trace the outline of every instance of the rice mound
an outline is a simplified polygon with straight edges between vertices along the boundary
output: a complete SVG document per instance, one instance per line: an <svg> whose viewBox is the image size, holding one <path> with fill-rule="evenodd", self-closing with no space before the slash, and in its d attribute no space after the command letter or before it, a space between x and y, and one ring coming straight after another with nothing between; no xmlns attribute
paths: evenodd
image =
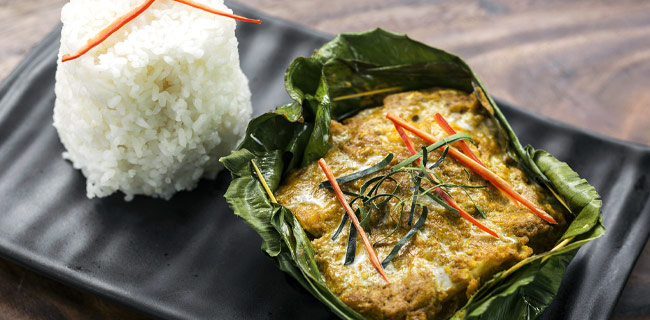
<svg viewBox="0 0 650 320"><path fill-rule="evenodd" d="M123 27L98 46L76 60L61 63L62 54L75 52L104 27L139 4L141 0L73 0L62 9L63 26L56 74L54 124L67 151L62 155L87 177L87 194L89 198L107 196L119 190L130 201L136 193L169 199L176 191L193 189L201 177L214 178L221 167L218 159L231 151L242 138L252 111L247 78L240 69L234 20L206 12L167 0L158 0L141 15ZM221 11L232 12L220 0L202 0L206 4Z"/></svg>

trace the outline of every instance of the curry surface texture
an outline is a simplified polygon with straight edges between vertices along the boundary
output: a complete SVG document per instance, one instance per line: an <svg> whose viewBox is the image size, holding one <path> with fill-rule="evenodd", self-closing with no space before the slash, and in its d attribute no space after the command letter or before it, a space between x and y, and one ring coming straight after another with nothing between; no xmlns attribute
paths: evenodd
<svg viewBox="0 0 650 320"><path fill-rule="evenodd" d="M444 89L391 94L384 101L384 106L366 110L340 123L333 121L330 130L330 150L324 157L336 178L373 166L391 152L396 155L391 164L380 173L341 185L342 189L356 192L364 182L375 176L386 174L390 167L407 158L410 154L390 121L384 117L389 111L412 123L418 128L441 138L445 136L433 119L438 111L457 132L469 132L475 142L469 146L487 167L514 186L515 190L550 214L559 222L553 227L522 205L515 204L485 180L448 156L436 170L445 183L486 187L474 189L449 188L448 192L462 208L498 234L499 238L489 235L458 215L448 211L425 196L417 200L430 209L424 225L385 269L391 284L385 284L370 262L362 243L358 241L355 261L349 265L344 265L349 226L333 241L332 237L345 213L332 191L318 188L318 183L327 179L316 162L290 173L276 193L278 201L292 211L312 238L320 270L331 290L343 301L365 317L375 319L445 319L451 316L481 284L496 273L537 252L547 251L566 228L565 212L551 201L551 194L526 177L516 162L507 155L504 142L494 121L473 96L459 91ZM370 219L371 231L369 237L382 261L396 244L409 231L408 218L410 203L401 212L398 200L393 199L380 212L374 211ZM413 183L408 173L394 175L400 186L396 194L404 199L412 195ZM382 192L391 192L397 184L393 182L382 185ZM441 157L440 150L428 154L431 162ZM411 135L416 148L426 145L423 141ZM471 199L488 217L483 219ZM422 212L417 209L416 220Z"/></svg>

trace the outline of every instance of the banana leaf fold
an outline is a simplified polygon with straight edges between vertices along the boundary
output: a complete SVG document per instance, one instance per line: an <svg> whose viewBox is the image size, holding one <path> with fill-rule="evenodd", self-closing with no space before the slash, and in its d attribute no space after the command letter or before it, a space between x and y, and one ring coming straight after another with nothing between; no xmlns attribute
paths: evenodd
<svg viewBox="0 0 650 320"><path fill-rule="evenodd" d="M365 32L340 34L315 52L311 58L299 57L293 61L286 72L285 87L293 102L283 105L252 120L238 149L220 160L233 177L225 196L232 210L262 237L262 250L277 263L278 267L292 276L308 291L344 320L364 318L342 302L328 289L316 263L315 253L307 234L290 210L270 200L251 164L254 159L271 190L276 190L289 171L317 160L328 151L330 119L342 120L366 108L381 105L385 94L436 87L451 88L474 94L499 125L502 137L507 143L509 156L518 161L528 176L548 188L574 217L553 250L532 256L486 281L461 309L456 312L452 319L531 319L537 317L551 302L556 294L566 268L580 246L605 234L601 221L601 202L595 189L568 166L545 151L521 145L510 125L475 73L459 57L400 35L379 29ZM375 90L386 93L341 100L336 98Z"/></svg>

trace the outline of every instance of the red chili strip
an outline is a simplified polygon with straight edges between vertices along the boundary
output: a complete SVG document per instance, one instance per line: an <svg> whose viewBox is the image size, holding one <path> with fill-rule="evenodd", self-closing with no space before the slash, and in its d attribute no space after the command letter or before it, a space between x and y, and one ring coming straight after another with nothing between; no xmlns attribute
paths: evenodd
<svg viewBox="0 0 650 320"><path fill-rule="evenodd" d="M497 188L503 192L511 196L528 208L534 213L544 220L552 224L557 224L554 218L541 209L536 207L533 203L515 191L510 184L488 169L482 166L455 148L456 147L449 146L449 154L463 164L493 184ZM399 117L389 112L386 117L403 128L413 133L428 143L432 144L437 142L437 139L431 135L416 128Z"/></svg>
<svg viewBox="0 0 650 320"><path fill-rule="evenodd" d="M62 62L73 60L81 56L107 39L111 35L120 29L129 22L136 18L151 6L156 0L145 0L142 4L123 15L118 18L92 38L88 40L86 44L73 55L65 54L62 58ZM261 23L261 20L251 19L214 9L202 4L200 4L190 0L172 0L180 3L214 14L246 22Z"/></svg>
<svg viewBox="0 0 650 320"><path fill-rule="evenodd" d="M391 284L390 283L372 246L366 234L349 204L346 200L336 180L324 159L321 158L318 162L319 165L325 174L331 184L336 196L341 204L345 209L349 217L362 239L370 260L372 264L387 284Z"/></svg>
<svg viewBox="0 0 650 320"><path fill-rule="evenodd" d="M500 237L493 231L482 224L476 220L470 215L458 206L454 200L446 193L439 187L434 189L434 190L438 196L444 200L448 204L453 208L457 210L461 216L482 230L495 237L498 238ZM409 151L413 156L417 153L412 142L401 127L397 123L393 122L397 131L402 139L406 145ZM430 178L437 183L440 183L434 175L429 172L427 172ZM419 158L416 160L419 166L422 160Z"/></svg>
<svg viewBox="0 0 650 320"><path fill-rule="evenodd" d="M440 113L436 113L434 117L437 124L449 135L457 134L456 132L442 116ZM481 161L471 150L467 144L463 141L456 142L461 148L465 154L480 164L484 167L485 166Z"/></svg>
<svg viewBox="0 0 650 320"><path fill-rule="evenodd" d="M189 0L172 0L174 1L208 12L214 14L219 15L246 22L251 22L259 24L261 23L261 20L253 19L248 18L237 15L232 14L211 8L205 5Z"/></svg>
<svg viewBox="0 0 650 320"><path fill-rule="evenodd" d="M457 134L456 133L443 116L438 113L437 112L434 117L437 124L449 135ZM471 150L467 144L463 141L458 141L457 144L459 144L464 153L484 167L486 167L480 160ZM518 206L519 202L508 193L504 193L514 204Z"/></svg>
<svg viewBox="0 0 650 320"><path fill-rule="evenodd" d="M134 19L151 6L156 0L146 0L140 5L124 15L118 18L92 38L88 40L86 44L73 55L65 54L62 58L62 62L64 62L78 58L93 48L101 43L111 35L117 31L126 24Z"/></svg>

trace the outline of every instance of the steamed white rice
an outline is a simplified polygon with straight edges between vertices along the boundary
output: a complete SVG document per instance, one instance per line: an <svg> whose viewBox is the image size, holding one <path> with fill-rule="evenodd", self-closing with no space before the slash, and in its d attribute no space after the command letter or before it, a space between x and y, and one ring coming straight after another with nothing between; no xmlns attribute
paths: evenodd
<svg viewBox="0 0 650 320"><path fill-rule="evenodd" d="M140 4L143 0L73 0L62 9L63 26L58 66L56 74L54 124L67 151L62 155L87 177L87 194L89 198L106 196L121 190L129 201L136 193L169 199L176 191L193 189L201 177L213 178L221 168L218 159L234 148L243 135L251 113L250 92L247 79L240 69L234 20L211 14L167 0L156 1L148 10L79 59L61 63L62 54L75 52L92 37L118 17ZM211 7L232 13L220 0L199 0Z"/></svg>

